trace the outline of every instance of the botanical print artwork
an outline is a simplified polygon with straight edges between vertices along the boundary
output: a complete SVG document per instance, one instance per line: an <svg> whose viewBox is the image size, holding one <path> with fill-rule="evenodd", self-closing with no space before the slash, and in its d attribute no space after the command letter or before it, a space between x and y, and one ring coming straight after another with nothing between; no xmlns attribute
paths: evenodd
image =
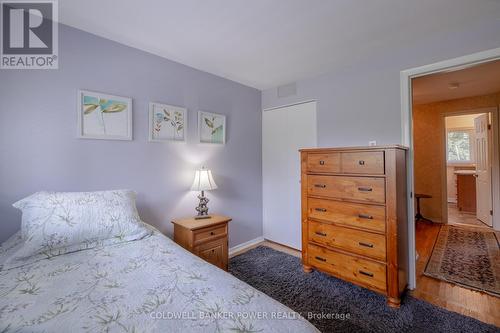
<svg viewBox="0 0 500 333"><path fill-rule="evenodd" d="M225 142L226 120L226 116L219 114L200 111L199 114L198 127L199 125L199 138L201 143L205 143L224 144Z"/></svg>
<svg viewBox="0 0 500 333"><path fill-rule="evenodd" d="M187 124L187 109L179 107L156 103L150 103L149 108L150 120L149 118L150 126L149 137L150 141L175 141L182 142L186 140L185 135Z"/></svg>
<svg viewBox="0 0 500 333"><path fill-rule="evenodd" d="M78 94L79 130L79 136L82 138L105 139L111 139L132 140L132 106L130 98L110 95L82 90Z"/></svg>

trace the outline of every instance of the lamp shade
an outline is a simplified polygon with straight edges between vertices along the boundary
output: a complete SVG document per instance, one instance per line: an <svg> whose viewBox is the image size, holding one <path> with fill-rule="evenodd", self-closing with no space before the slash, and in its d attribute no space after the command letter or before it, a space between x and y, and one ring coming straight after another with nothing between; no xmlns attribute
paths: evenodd
<svg viewBox="0 0 500 333"><path fill-rule="evenodd" d="M192 187L191 188L192 191L201 191L217 189L217 186L212 176L211 170L210 170L203 168L199 170L196 170L195 176Z"/></svg>

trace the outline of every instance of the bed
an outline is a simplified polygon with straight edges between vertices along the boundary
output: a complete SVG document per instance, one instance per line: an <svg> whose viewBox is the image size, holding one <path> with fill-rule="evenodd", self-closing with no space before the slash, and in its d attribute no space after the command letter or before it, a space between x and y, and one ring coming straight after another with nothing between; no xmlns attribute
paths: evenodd
<svg viewBox="0 0 500 333"><path fill-rule="evenodd" d="M148 231L138 239L130 240L122 237L120 241L108 243L104 242L90 246L88 241L83 248L73 249L66 253L59 250L43 257L31 257L27 262L7 265L14 254L22 252L30 238L23 229L1 245L0 253L0 332L227 332L318 332L311 324L288 308L222 270L205 262L182 248L153 228L146 225L141 225ZM23 227L27 227L24 219L25 211L23 211Z"/></svg>

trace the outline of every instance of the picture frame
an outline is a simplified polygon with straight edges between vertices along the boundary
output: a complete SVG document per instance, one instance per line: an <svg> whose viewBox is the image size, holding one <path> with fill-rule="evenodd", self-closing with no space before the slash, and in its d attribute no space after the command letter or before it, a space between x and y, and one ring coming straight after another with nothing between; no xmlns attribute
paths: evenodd
<svg viewBox="0 0 500 333"><path fill-rule="evenodd" d="M198 111L198 131L199 143L214 144L219 144L224 145L226 142L226 116L222 114L215 113L203 111Z"/></svg>
<svg viewBox="0 0 500 333"><path fill-rule="evenodd" d="M78 138L85 139L124 140L133 140L132 127L132 99L128 97L119 96L98 92L79 89L77 95L78 133Z"/></svg>
<svg viewBox="0 0 500 333"><path fill-rule="evenodd" d="M188 112L187 108L154 102L149 102L149 142L186 142L188 118Z"/></svg>

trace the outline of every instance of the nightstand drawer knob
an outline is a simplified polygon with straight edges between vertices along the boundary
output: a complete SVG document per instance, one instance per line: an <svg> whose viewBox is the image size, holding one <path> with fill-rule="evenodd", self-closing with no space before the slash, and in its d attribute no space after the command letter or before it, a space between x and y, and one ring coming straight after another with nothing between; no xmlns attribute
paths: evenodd
<svg viewBox="0 0 500 333"><path fill-rule="evenodd" d="M216 234L212 231L211 233L210 231L210 235L214 236L212 235Z"/></svg>

